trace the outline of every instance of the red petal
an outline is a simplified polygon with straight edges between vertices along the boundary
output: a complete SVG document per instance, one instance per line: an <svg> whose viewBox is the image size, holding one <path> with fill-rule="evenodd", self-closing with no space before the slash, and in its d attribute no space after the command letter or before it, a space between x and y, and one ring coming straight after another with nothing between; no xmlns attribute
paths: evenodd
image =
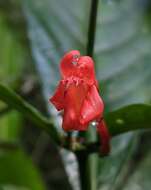
<svg viewBox="0 0 151 190"><path fill-rule="evenodd" d="M79 131L83 131L87 130L88 125L84 125L80 124L79 120L74 109L70 108L71 109L66 109L64 112L63 121L62 128L66 131L76 130Z"/></svg>
<svg viewBox="0 0 151 190"><path fill-rule="evenodd" d="M64 107L64 101L65 91L66 87L65 89L65 83L64 85L63 81L61 81L58 86L55 93L49 100L56 108L58 111L62 110Z"/></svg>
<svg viewBox="0 0 151 190"><path fill-rule="evenodd" d="M99 117L101 117L104 109L104 105L102 100L101 97L100 97L95 85L94 85L92 86L91 86L89 90L86 98L82 106L81 113L80 123L83 124L89 123L89 122L98 118Z"/></svg>
<svg viewBox="0 0 151 190"><path fill-rule="evenodd" d="M76 71L76 62L78 62L78 58L80 57L80 52L77 50L73 50L69 52L64 55L60 63L60 71L63 78L73 76Z"/></svg>
<svg viewBox="0 0 151 190"><path fill-rule="evenodd" d="M99 84L97 80L95 80L95 83L94 83L99 93Z"/></svg>
<svg viewBox="0 0 151 190"><path fill-rule="evenodd" d="M78 68L77 75L81 78L86 79L84 80L90 84L94 84L96 83L95 72L94 67L94 63L91 57L87 56L83 56L81 57L80 58L78 64Z"/></svg>
<svg viewBox="0 0 151 190"><path fill-rule="evenodd" d="M65 107L63 121L63 129L67 131L68 130L86 130L87 128L87 126L82 124L81 125L79 121L80 115L80 113L81 107L86 96L88 88L86 85L82 84L77 84L79 85L73 84L68 88L65 98Z"/></svg>
<svg viewBox="0 0 151 190"><path fill-rule="evenodd" d="M104 155L108 155L108 154L110 151L110 138L111 138L107 127L104 120L102 120L98 125L98 130L101 140L101 148L100 148L101 150L101 154Z"/></svg>

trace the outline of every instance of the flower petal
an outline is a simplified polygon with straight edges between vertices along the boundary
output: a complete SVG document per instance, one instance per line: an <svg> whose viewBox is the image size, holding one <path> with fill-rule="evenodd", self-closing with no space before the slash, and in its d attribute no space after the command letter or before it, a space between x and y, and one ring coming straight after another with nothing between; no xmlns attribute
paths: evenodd
<svg viewBox="0 0 151 190"><path fill-rule="evenodd" d="M96 83L95 72L94 67L94 63L91 57L87 56L81 56L78 62L78 67L77 76L79 76L81 78L86 79L84 80L90 84L94 84Z"/></svg>
<svg viewBox="0 0 151 190"><path fill-rule="evenodd" d="M62 128L66 131L76 130L79 131L83 131L87 130L87 127L89 126L82 124L80 124L79 120L74 109L75 108L71 108L69 109L65 109L63 117L63 121Z"/></svg>
<svg viewBox="0 0 151 190"><path fill-rule="evenodd" d="M81 113L80 123L83 124L87 124L91 121L97 119L99 117L101 117L104 109L104 105L102 100L100 96L99 95L99 94L95 85L91 86L89 90L86 98L82 106Z"/></svg>
<svg viewBox="0 0 151 190"><path fill-rule="evenodd" d="M98 128L98 132L100 136L101 142L101 146L100 150L102 155L108 155L108 154L110 151L110 138L111 138L107 127L104 120L102 120L98 125L97 130Z"/></svg>
<svg viewBox="0 0 151 190"><path fill-rule="evenodd" d="M64 82L62 81L61 80L57 88L55 93L49 100L56 108L59 112L61 110L64 109L64 99L66 87Z"/></svg>
<svg viewBox="0 0 151 190"><path fill-rule="evenodd" d="M69 77L73 75L74 75L74 74L76 71L76 63L77 63L80 56L80 52L77 50L73 50L69 52L64 55L60 63L60 71L63 78Z"/></svg>
<svg viewBox="0 0 151 190"><path fill-rule="evenodd" d="M77 84L71 84L66 93L65 98L65 106L63 120L63 129L67 131L70 130L86 130L87 128L87 126L82 124L81 125L79 121L80 115L80 113L81 107L85 98L87 94L88 86L84 84L80 84L76 85Z"/></svg>

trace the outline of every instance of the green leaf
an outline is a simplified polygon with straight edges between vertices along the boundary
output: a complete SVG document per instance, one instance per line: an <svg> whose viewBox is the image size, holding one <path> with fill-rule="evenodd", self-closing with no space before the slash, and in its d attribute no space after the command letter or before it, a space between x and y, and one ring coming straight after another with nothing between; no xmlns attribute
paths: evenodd
<svg viewBox="0 0 151 190"><path fill-rule="evenodd" d="M130 105L112 112L108 114L107 115L105 118L106 121L110 132L112 136L118 135L121 133L127 132L131 130L132 131L139 129L150 129L151 127L151 105L138 104L134 105Z"/></svg>
<svg viewBox="0 0 151 190"><path fill-rule="evenodd" d="M15 150L11 151L1 152L0 157L0 186L4 187L3 186L3 184L10 184L15 187L16 186L21 186L22 188L34 190L44 190L45 188L45 187L41 178L36 168L33 164L32 162L22 151L18 150L14 151Z"/></svg>
<svg viewBox="0 0 151 190"><path fill-rule="evenodd" d="M145 12L145 5L139 8L139 3L136 1L131 1L123 0L119 2L114 0L109 3L104 1L99 4L98 17L98 22L96 34L95 52L95 56L97 69L97 74L100 81L103 81L103 88L102 93L104 98L106 102L107 109L114 109L120 106L129 104L134 103L142 102L150 100L150 94L151 88L148 82L151 77L150 67L151 67L150 61L151 59L150 49L151 45L151 39L149 27L146 23L144 18Z"/></svg>
<svg viewBox="0 0 151 190"><path fill-rule="evenodd" d="M145 11L145 4L141 7L138 1L129 1L125 0L117 1L103 1L99 4L96 36L95 51L94 58L95 56L98 77L102 84L102 94L106 104L106 112L113 110L127 104L149 102L150 98L151 87L148 82L151 78L150 66L151 58L150 50L151 40L149 28L144 19ZM126 160L133 155L137 148L136 143L133 139L140 138L131 134L127 134L115 138L112 142L112 152L109 158L100 162L100 166L98 172L98 182L100 187L108 189L113 188L114 190L114 183L120 174L122 176L123 165L130 164ZM137 116L137 110L134 109L133 120L139 120ZM119 116L118 124L114 124L113 128L117 131L115 125L118 127L122 121ZM145 120L141 123L143 128L149 120ZM131 123L127 123L123 126L125 131L127 124L131 126L133 125L133 121ZM111 126L112 120L115 121L113 116L109 120L109 127ZM127 114L132 119L128 113L123 117L125 118ZM127 148L130 146L135 148Z"/></svg>

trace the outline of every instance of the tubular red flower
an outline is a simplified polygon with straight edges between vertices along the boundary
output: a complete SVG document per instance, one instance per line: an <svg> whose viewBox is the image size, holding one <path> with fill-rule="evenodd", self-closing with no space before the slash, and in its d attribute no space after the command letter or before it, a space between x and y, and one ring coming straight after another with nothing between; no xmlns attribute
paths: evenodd
<svg viewBox="0 0 151 190"><path fill-rule="evenodd" d="M94 120L97 120L102 117L104 106L103 102L98 92L98 83L96 79L95 74L94 63L91 57L87 56L80 56L80 52L76 50L73 50L65 54L60 63L60 71L62 78L58 86L54 95L50 98L50 102L55 106L58 111L62 110L64 111L63 116L63 122L62 126L65 131L76 130L82 131L87 129L89 123ZM101 129L99 124L99 131L103 130Z"/></svg>

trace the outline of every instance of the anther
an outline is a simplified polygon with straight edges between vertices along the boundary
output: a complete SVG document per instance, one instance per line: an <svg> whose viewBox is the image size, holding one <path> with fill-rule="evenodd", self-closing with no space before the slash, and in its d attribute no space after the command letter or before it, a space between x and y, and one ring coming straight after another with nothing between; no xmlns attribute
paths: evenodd
<svg viewBox="0 0 151 190"><path fill-rule="evenodd" d="M77 65L77 61L72 61L72 63L75 67Z"/></svg>

